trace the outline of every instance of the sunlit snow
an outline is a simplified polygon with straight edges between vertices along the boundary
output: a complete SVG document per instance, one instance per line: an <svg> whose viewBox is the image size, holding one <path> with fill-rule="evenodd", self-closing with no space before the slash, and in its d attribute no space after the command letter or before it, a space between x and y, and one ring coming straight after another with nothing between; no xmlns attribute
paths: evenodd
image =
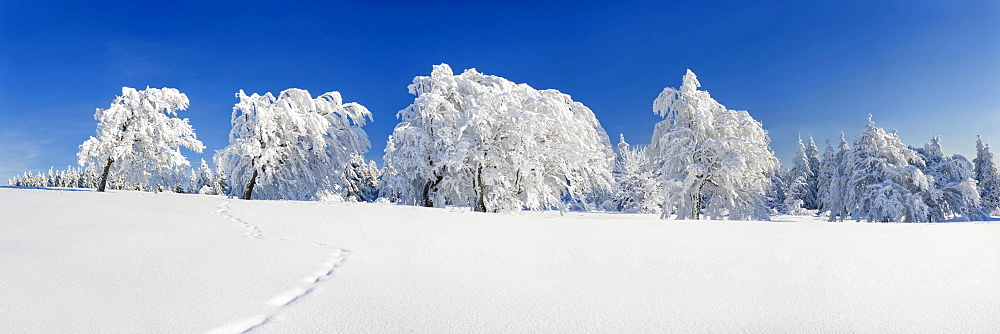
<svg viewBox="0 0 1000 334"><path fill-rule="evenodd" d="M659 220L658 215L542 212L482 214L456 208L435 209L387 204L234 200L219 196L119 192L99 193L86 190L0 188L0 333L199 333L298 333L405 332L430 333L509 332L565 333L764 332L990 332L1000 328L1000 223L880 223L828 222L816 217L775 216L772 222L698 221Z"/></svg>

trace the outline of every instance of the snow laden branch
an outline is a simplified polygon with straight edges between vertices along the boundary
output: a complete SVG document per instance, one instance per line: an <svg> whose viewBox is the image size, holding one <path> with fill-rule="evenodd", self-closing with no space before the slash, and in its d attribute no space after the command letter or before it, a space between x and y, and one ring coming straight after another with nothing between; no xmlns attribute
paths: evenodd
<svg viewBox="0 0 1000 334"><path fill-rule="evenodd" d="M472 68L456 76L447 64L435 65L430 76L417 76L408 88L416 98L412 104L398 113L399 122L388 141L384 159L386 168L382 185L383 194L394 197L401 203L437 207L448 205L468 205L482 212L508 212L525 208L534 210L574 206L590 209L598 195L610 192L613 184L610 165L614 158L608 137L590 109L557 90L537 90L525 84L516 84L501 77L481 74Z"/></svg>
<svg viewBox="0 0 1000 334"><path fill-rule="evenodd" d="M331 91L313 99L308 91L294 88L283 91L275 98L271 93L246 95L242 90L236 94L240 101L233 108L229 145L216 153L215 160L220 175L224 175L228 195L248 199L289 199L294 200L341 199L346 195L344 174L354 154L364 153L370 145L367 135L362 128L367 118L371 120L371 113L359 103L343 103L340 93Z"/></svg>
<svg viewBox="0 0 1000 334"><path fill-rule="evenodd" d="M768 174L776 172L780 164L769 147L770 140L760 124L745 111L730 110L712 98L708 92L699 90L700 84L694 73L688 70L680 88L665 88L653 103L653 112L665 118L656 125L650 145L647 149L659 179L664 199L662 217L674 216L678 219L700 219L703 215L717 219L727 217L734 220L769 220L769 211L765 202L764 192L771 183Z"/></svg>
<svg viewBox="0 0 1000 334"><path fill-rule="evenodd" d="M139 184L150 190L161 190L176 187L183 182L190 164L180 151L182 146L200 153L205 147L196 137L193 129L186 119L177 119L177 111L186 109L190 104L186 95L173 88L149 88L139 91L129 87L123 87L121 96L116 97L108 109L97 109L94 117L98 122L96 137L92 137L83 143L77 156L79 165L93 165L102 171L97 187L97 191L105 191L109 177L116 176L123 183Z"/></svg>

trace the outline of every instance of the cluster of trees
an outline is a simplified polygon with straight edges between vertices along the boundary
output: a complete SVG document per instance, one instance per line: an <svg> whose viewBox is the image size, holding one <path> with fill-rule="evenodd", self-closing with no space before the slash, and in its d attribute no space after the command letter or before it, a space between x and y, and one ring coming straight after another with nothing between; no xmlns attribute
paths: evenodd
<svg viewBox="0 0 1000 334"><path fill-rule="evenodd" d="M370 145L363 127L372 114L359 103L344 103L339 92L329 92L314 98L304 89L288 89L276 95L237 93L228 145L214 154L214 170L204 161L195 169L180 152L180 146L200 153L203 147L187 120L176 116L190 104L186 96L173 88L135 90L126 86L108 109L97 109L98 133L80 146L79 168L13 177L7 184L17 186L48 186L219 194L246 199L340 200L373 201L383 198L403 204L439 207L450 205L467 206L482 212L559 209L602 210L660 214L662 218L699 219L767 220L774 213L828 215L830 220L901 221L941 221L958 217L979 221L1000 207L1000 181L989 146L979 140L977 157L971 162L960 155L945 156L937 136L922 148L906 147L895 132L887 132L871 122L850 144L842 135L836 149L828 142L822 158L812 138L802 143L790 168L782 170L771 149L767 132L747 111L730 110L702 90L695 74L688 69L679 88L666 87L653 102L653 112L665 118L656 125L648 147L630 146L622 135L616 151L591 109L556 90L540 90L470 69L456 75L447 64L436 65L429 76L417 76L408 87L415 101L396 115L400 121L387 141L383 169L362 157Z"/></svg>
<svg viewBox="0 0 1000 334"><path fill-rule="evenodd" d="M56 187L79 188L97 188L99 177L97 170L90 166L84 168L69 166L64 170L56 170L51 167L47 173L34 173L28 171L19 176L15 176L8 180L7 186L30 187ZM109 187L113 189L120 189L125 188L113 179Z"/></svg>
<svg viewBox="0 0 1000 334"><path fill-rule="evenodd" d="M903 144L895 131L889 132L875 125L870 115L865 129L849 144L842 135L836 149L828 142L821 159L811 137L806 145L799 139L799 149L793 164L776 183L785 186L773 187L769 195L784 201L772 201L772 209L778 212L794 214L827 214L832 222L848 219L878 222L937 222L955 218L970 220L984 220L998 208L999 194L997 172L989 146L977 139L977 157L971 162L960 154L944 155L939 137L935 137L920 149Z"/></svg>
<svg viewBox="0 0 1000 334"><path fill-rule="evenodd" d="M78 161L82 168L51 172L47 175L26 174L7 181L12 186L51 186L148 191L167 191L185 193L220 194L248 199L296 199L300 200L337 199L374 200L378 195L377 188L380 172L373 161L365 162L362 156L369 146L367 135L360 128L371 113L358 103L343 103L339 92L330 92L313 99L306 90L287 89L275 97L271 94L247 96L242 90L236 96L241 100L234 107L229 145L215 154L215 171L203 159L199 168L194 169L181 152L180 146L200 153L204 148L187 119L177 118L177 111L186 109L189 104L187 96L172 88L136 90L125 86L108 109L98 109L94 117L98 121L97 136L89 139L80 146Z"/></svg>

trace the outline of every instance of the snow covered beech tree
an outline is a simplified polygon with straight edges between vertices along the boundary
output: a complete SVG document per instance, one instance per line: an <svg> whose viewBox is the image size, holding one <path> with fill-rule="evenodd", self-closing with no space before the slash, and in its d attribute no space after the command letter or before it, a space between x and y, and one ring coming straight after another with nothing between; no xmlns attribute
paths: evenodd
<svg viewBox="0 0 1000 334"><path fill-rule="evenodd" d="M679 89L665 88L653 103L653 111L666 119L657 124L648 150L654 168L659 175L664 200L662 218L673 215L678 219L699 219L704 215L710 218L727 218L735 220L768 220L769 214L764 193L771 183L768 174L777 170L779 163L770 148L767 133L746 111L730 110L712 98L708 92L699 90L700 84L694 73L688 70Z"/></svg>
<svg viewBox="0 0 1000 334"><path fill-rule="evenodd" d="M607 205L607 209L624 212L641 213L653 213L661 211L660 206L662 202L656 183L656 179L649 159L644 148L633 147L626 142L622 134L617 149L617 156L612 170L616 186L610 205Z"/></svg>
<svg viewBox="0 0 1000 334"><path fill-rule="evenodd" d="M229 145L216 153L215 158L218 173L224 176L230 196L238 196L244 199L281 199L308 200L341 198L345 195L343 175L353 153L363 153L369 146L367 135L361 127L372 114L359 103L343 103L339 92L330 92L313 99L307 90L293 88L282 91L276 98L270 93L247 96L242 90L235 95L241 100L233 107L232 122Z"/></svg>
<svg viewBox="0 0 1000 334"><path fill-rule="evenodd" d="M849 213L852 218L858 221L865 220L871 222L921 222L930 220L930 210L924 200L930 194L932 178L926 176L921 170L925 163L919 155L901 142L895 132L889 133L876 126L869 114L867 126L864 131L855 137L852 148L844 155L841 169L831 188L829 196L834 200L830 217L831 221L843 221Z"/></svg>
<svg viewBox="0 0 1000 334"><path fill-rule="evenodd" d="M1000 206L1000 176L995 165L993 160L994 156L990 149L989 145L983 143L981 136L977 136L977 157L973 160L974 166L974 177L978 182L978 188L980 193L981 203L987 213L997 211Z"/></svg>
<svg viewBox="0 0 1000 334"><path fill-rule="evenodd" d="M925 161L923 172L932 179L931 190L925 194L924 200L929 210L929 221L938 222L956 216L960 216L967 220L980 221L989 217L980 205L980 196L973 175L973 166L964 156L957 154L949 157L944 155L940 141L940 137L935 136L930 143L925 144L923 149L915 149Z"/></svg>
<svg viewBox="0 0 1000 334"><path fill-rule="evenodd" d="M412 104L398 113L399 122L388 141L384 156L385 168L382 189L385 195L395 198L401 203L440 207L446 205L470 205L477 211L504 212L526 208L534 210L556 207L564 210L570 206L591 207L595 194L608 193L612 187L611 164L613 156L608 137L590 109L557 90L537 90L525 84L516 84L501 77L481 74L472 68L456 76L447 64L435 65L430 76L417 76L408 88L416 97Z"/></svg>
<svg viewBox="0 0 1000 334"><path fill-rule="evenodd" d="M187 119L177 119L177 111L186 109L190 104L186 95L173 88L149 88L139 91L129 87L123 87L121 96L116 97L108 109L98 109L93 118L98 119L97 137L92 137L82 144L77 155L79 165L91 164L102 170L96 191L105 191L110 176L117 175L121 182L139 185L151 190L172 189L181 184L190 164L180 151L182 146L200 153L205 147L197 138Z"/></svg>

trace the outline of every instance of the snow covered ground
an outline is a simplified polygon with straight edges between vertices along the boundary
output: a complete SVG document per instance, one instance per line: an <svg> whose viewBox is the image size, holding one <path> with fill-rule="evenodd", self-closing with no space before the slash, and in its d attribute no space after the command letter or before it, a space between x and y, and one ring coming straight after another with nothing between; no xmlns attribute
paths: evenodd
<svg viewBox="0 0 1000 334"><path fill-rule="evenodd" d="M138 332L189 333L355 333L417 332L422 333L517 332L558 333L691 332L1000 332L1000 223L915 224L831 223L808 217L778 217L772 222L691 221L658 220L654 215L543 212L508 215L380 204L230 200L218 196L0 188L0 333Z"/></svg>

